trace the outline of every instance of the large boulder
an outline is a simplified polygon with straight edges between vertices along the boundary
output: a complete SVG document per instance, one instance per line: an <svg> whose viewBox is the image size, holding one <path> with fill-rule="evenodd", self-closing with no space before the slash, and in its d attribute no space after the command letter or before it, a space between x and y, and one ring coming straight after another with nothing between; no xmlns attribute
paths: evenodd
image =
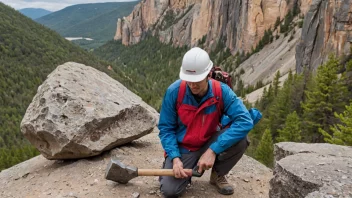
<svg viewBox="0 0 352 198"><path fill-rule="evenodd" d="M271 198L299 198L304 197L308 198L319 197L352 197L352 147L327 144L310 144L300 143L282 142L275 145L274 153L276 162L274 172L274 176L270 182L270 189L269 194Z"/></svg>
<svg viewBox="0 0 352 198"><path fill-rule="evenodd" d="M43 84L39 87L37 93L28 108L21 123L21 130L25 137L48 159L63 159L82 158L97 155L104 151L112 148L132 141L151 132L156 125L158 113L141 100L141 98L134 94L118 82L111 78L106 74L91 67L76 63L70 62L58 66L47 78Z"/></svg>

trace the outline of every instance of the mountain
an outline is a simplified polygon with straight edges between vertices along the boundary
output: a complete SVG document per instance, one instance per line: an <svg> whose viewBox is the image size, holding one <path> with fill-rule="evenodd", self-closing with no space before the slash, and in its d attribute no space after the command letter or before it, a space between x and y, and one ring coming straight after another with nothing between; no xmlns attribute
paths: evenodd
<svg viewBox="0 0 352 198"><path fill-rule="evenodd" d="M126 84L128 80L123 73L121 73L117 67L113 71L108 69L108 63L101 61L87 52L63 38L55 32L43 26L24 16L15 10L1 3L0 4L0 99L0 170L11 166L17 163L30 158L38 154L38 153L28 142L23 136L20 131L20 123L27 108L36 92L39 85L46 79L47 75L59 65L69 61L72 61L92 66L108 74L121 82Z"/></svg>
<svg viewBox="0 0 352 198"><path fill-rule="evenodd" d="M125 45L132 45L141 41L149 35L157 36L161 42L170 43L175 47L188 46L199 46L207 50L214 62L229 71L234 78L237 89L241 88L241 81L244 81L243 87L254 86L258 83L262 83L266 84L271 82L277 71L281 69L281 65L278 65L276 59L267 59L266 63L267 67L261 67L262 60L256 59L251 60L257 64L250 63L250 68L257 71L255 75L251 75L249 79L240 76L244 73L235 69L252 55L258 53L264 46L269 44L278 39L282 40L275 46L284 49L288 44L287 40L291 41L303 19L304 14L308 11L311 1L307 0L281 1L263 1L253 2L248 0L234 1L227 0L223 1L206 0L204 1L196 0L188 1L184 0L176 1L152 1L146 0L138 4L129 16L122 18L117 21L117 30L114 39L119 40ZM289 49L284 51L290 54L277 51L271 55L276 57L275 54L280 53L280 57L291 57L289 61L290 65L285 64L285 70L280 74L285 75L290 69L294 69L295 62L293 46L299 38L296 38L294 43L291 43ZM245 75L248 77L248 71Z"/></svg>
<svg viewBox="0 0 352 198"><path fill-rule="evenodd" d="M139 1L135 1L133 2L117 2L107 3L85 4L74 5L40 18L36 20L38 22L56 31L61 35L65 37L85 37L90 38L95 40L90 42L92 46L100 45L113 38L116 30L116 25L117 19L124 16L130 14L134 7Z"/></svg>
<svg viewBox="0 0 352 198"><path fill-rule="evenodd" d="M23 8L25 9L20 9L19 12L20 12L26 16L32 19L36 19L42 17L51 13L53 12L44 9L38 8Z"/></svg>
<svg viewBox="0 0 352 198"><path fill-rule="evenodd" d="M183 0L159 1L147 0L138 4L130 15L119 20L117 30L115 37L116 40L122 39L123 44L133 44L139 42L144 36L146 32L150 31L154 35L158 35L163 42L170 42L177 46L188 45L193 45L197 43L205 36L206 49L213 50L220 41L235 54L239 51L250 52L251 47L255 47L263 36L265 31L274 26L278 18L282 21L289 12L295 9L306 13L311 1L309 0L277 1L273 0L263 1L256 1L244 0L238 1L226 0L222 1L208 0Z"/></svg>

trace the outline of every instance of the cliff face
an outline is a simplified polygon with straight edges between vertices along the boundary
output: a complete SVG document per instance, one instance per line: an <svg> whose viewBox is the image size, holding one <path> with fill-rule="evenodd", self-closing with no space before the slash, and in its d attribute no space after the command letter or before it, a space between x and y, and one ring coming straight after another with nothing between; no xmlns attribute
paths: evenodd
<svg viewBox="0 0 352 198"><path fill-rule="evenodd" d="M328 0L314 0L305 18L302 33L302 38L296 49L296 69L298 72L302 72L304 66L308 66L312 70L317 68L320 64L324 62L330 53L334 53L338 56L349 54L352 41L352 5L350 0L326 1Z"/></svg>
<svg viewBox="0 0 352 198"><path fill-rule="evenodd" d="M205 44L207 49L214 48L220 39L229 48L235 53L239 50L250 51L251 47L256 45L262 37L266 29L273 27L278 16L282 20L288 12L295 5L299 6L304 14L307 10L312 0L295 0L291 1L281 0L235 0L224 0L220 1L210 0L172 0L168 1L164 0L144 0L136 6L133 12L127 17L118 20L116 34L114 38L116 40L122 39L123 45L128 45L138 43L148 32L153 35L157 35L162 42L172 43L176 46L189 45L193 46L201 39L206 36Z"/></svg>

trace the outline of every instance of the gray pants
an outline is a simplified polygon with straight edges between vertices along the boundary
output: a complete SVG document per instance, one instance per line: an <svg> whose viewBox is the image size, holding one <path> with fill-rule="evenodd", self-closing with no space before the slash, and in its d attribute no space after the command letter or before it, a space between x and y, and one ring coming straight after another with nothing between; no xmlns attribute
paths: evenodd
<svg viewBox="0 0 352 198"><path fill-rule="evenodd" d="M225 151L217 155L213 168L217 173L218 175L222 176L227 174L237 163L243 155L245 151L249 145L248 137L243 139L236 144L229 148ZM191 178L179 179L174 177L166 176L161 176L159 180L160 180L160 187L161 193L165 196L163 197L171 198L180 196L184 191L187 185L191 182ZM181 154L181 160L185 169L192 169L196 166L199 159L204 152L208 149L212 142L214 142L219 134L221 134L221 132L214 137L204 146L198 151L192 152L185 154ZM163 169L173 169L173 164L169 157L166 158L163 164Z"/></svg>

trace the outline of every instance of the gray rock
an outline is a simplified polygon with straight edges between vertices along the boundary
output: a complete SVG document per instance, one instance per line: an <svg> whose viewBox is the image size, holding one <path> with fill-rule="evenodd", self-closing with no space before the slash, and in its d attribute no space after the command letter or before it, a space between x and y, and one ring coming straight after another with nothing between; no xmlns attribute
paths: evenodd
<svg viewBox="0 0 352 198"><path fill-rule="evenodd" d="M132 193L132 198L139 198L140 196L141 195L137 192L133 192L135 193Z"/></svg>
<svg viewBox="0 0 352 198"><path fill-rule="evenodd" d="M118 82L111 78L106 74L91 67L76 63L69 62L59 66L47 77L45 82L39 87L37 93L28 108L21 123L21 130L25 137L48 159L63 159L82 158L97 155L104 151L130 142L151 132L155 126L157 121L157 112L145 103L138 97Z"/></svg>
<svg viewBox="0 0 352 198"><path fill-rule="evenodd" d="M281 142L274 145L274 151L275 161L278 161L290 155L292 155L300 153L314 153L322 155L328 155L335 156L348 157L352 158L352 155L351 148L349 147L324 143L311 144L303 143L285 142Z"/></svg>
<svg viewBox="0 0 352 198"><path fill-rule="evenodd" d="M352 162L352 149L351 147L327 144L314 144L294 143L284 142L282 143L275 144L275 159L277 159L274 171L274 176L270 182L270 187L269 196L272 198L283 197L287 198L294 197L348 197L352 185L351 170L349 166Z"/></svg>
<svg viewBox="0 0 352 198"><path fill-rule="evenodd" d="M305 17L302 32L302 38L296 49L296 69L299 73L303 72L303 68L307 65L310 70L315 70L318 66L324 62L331 53L337 54L339 56L349 54L352 40L351 24L351 20L348 13L349 13L352 7L350 0L342 0L337 3L332 1L320 0L313 0L310 8Z"/></svg>

